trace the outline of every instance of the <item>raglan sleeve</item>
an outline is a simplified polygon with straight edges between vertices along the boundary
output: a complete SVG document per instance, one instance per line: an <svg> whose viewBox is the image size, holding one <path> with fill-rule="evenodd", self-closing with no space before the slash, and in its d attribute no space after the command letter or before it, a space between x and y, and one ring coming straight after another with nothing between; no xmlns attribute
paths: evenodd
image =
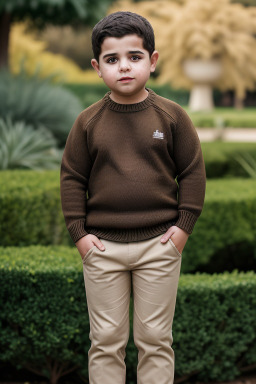
<svg viewBox="0 0 256 384"><path fill-rule="evenodd" d="M60 170L60 190L62 210L67 228L72 239L76 243L81 238L88 234L85 227L86 217L86 212L87 190L91 167L91 158L88 150L87 135L85 127L85 122L81 113L77 118L68 136L62 158Z"/></svg>
<svg viewBox="0 0 256 384"><path fill-rule="evenodd" d="M200 141L194 125L186 112L180 107L178 109L176 122L173 134L173 143L174 159L177 170L178 194L178 219L175 225L183 229L191 235L196 222L202 211L205 197L206 181L206 177L205 166Z"/></svg>

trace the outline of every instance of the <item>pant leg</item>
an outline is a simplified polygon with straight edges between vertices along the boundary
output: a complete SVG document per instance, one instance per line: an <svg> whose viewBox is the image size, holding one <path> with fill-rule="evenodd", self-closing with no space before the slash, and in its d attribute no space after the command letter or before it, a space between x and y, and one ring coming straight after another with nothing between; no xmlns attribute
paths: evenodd
<svg viewBox="0 0 256 384"><path fill-rule="evenodd" d="M129 337L129 310L131 287L131 272L127 269L125 253L126 249L126 244L112 242L101 239L106 248L103 252L94 247L85 257L83 261L83 270L86 294L90 323L90 332L89 337L91 341L91 346L88 352L88 357L89 379L90 384L124 384L126 375L125 356L125 350Z"/></svg>
<svg viewBox="0 0 256 384"><path fill-rule="evenodd" d="M134 341L138 351L137 384L172 384L174 379L174 352L172 348L172 325L175 308L176 298L181 262L181 255L170 240L165 245L160 242L162 235L146 241L140 242L138 260L132 271L134 307L133 329L134 333Z"/></svg>

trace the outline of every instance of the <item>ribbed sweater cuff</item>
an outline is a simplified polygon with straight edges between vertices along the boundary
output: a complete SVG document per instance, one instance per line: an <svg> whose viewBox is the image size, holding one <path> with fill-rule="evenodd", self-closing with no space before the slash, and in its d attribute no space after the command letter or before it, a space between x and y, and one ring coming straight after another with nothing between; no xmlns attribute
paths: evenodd
<svg viewBox="0 0 256 384"><path fill-rule="evenodd" d="M179 216L178 220L175 225L184 230L190 234L192 233L194 226L197 220L197 216L187 211L182 210L180 211L179 212Z"/></svg>
<svg viewBox="0 0 256 384"><path fill-rule="evenodd" d="M71 237L75 244L81 237L85 236L88 234L85 230L85 220L79 220L81 221L77 221L71 225L68 229L69 232Z"/></svg>

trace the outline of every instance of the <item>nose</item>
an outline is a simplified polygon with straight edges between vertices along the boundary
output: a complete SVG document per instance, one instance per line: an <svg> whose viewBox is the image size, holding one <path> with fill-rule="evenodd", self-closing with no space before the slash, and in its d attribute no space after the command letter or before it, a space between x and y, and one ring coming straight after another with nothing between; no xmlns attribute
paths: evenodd
<svg viewBox="0 0 256 384"><path fill-rule="evenodd" d="M125 72L130 71L131 67L130 68L130 63L125 59L121 60L120 59L120 64L119 69L121 72Z"/></svg>

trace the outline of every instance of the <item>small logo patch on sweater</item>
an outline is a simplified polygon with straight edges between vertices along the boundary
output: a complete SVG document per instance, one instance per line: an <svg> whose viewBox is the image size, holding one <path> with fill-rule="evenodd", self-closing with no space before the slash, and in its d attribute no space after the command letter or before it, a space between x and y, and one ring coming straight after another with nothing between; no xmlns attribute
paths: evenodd
<svg viewBox="0 0 256 384"><path fill-rule="evenodd" d="M164 133L160 132L157 130L153 132L153 138L158 139L164 139Z"/></svg>

